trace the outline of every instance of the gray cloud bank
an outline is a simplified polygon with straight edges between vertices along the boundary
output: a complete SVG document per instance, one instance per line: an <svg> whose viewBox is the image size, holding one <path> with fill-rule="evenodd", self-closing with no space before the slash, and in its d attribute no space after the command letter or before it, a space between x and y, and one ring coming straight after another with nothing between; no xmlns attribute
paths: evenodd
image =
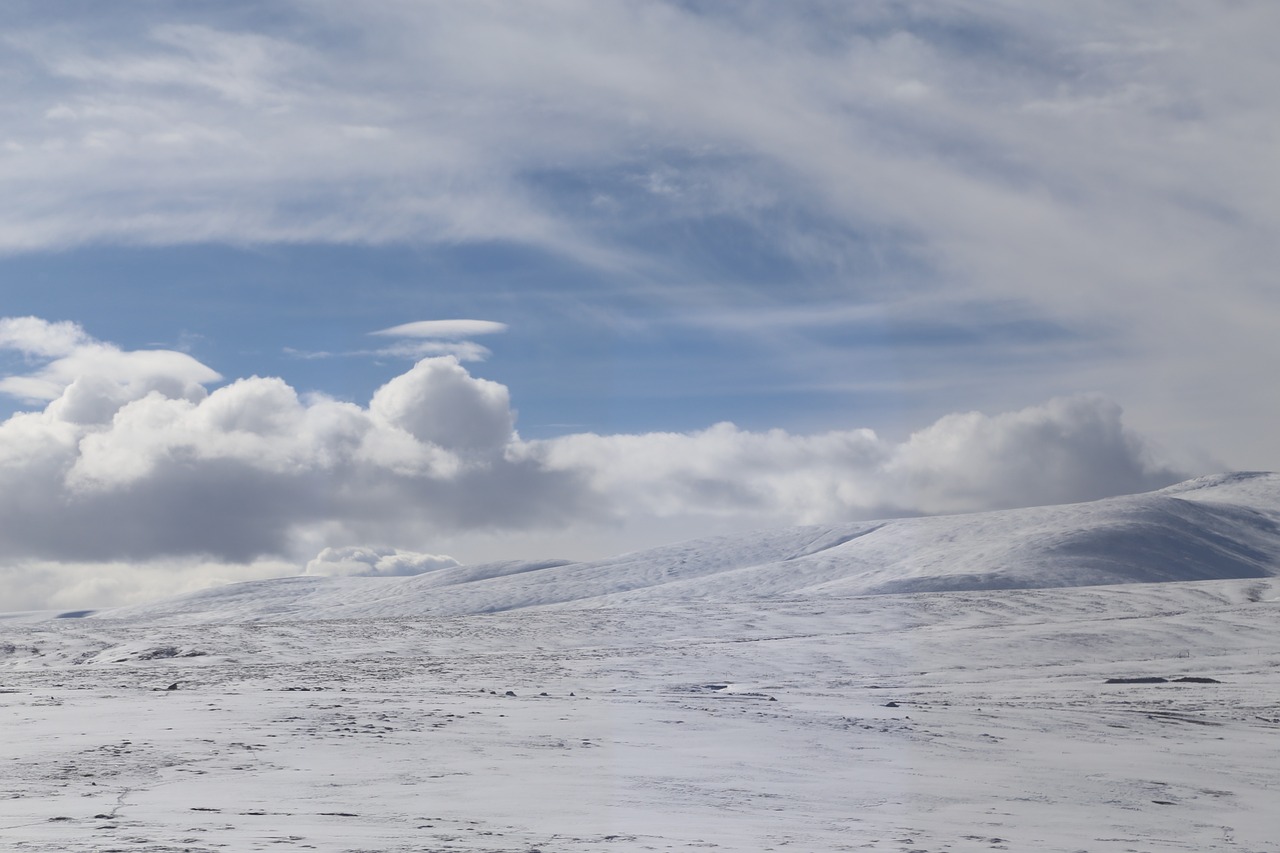
<svg viewBox="0 0 1280 853"><path fill-rule="evenodd" d="M428 554L433 542L502 539L520 557L521 536L628 525L644 527L652 543L701 520L743 528L1074 501L1159 487L1183 476L1154 460L1146 444L1123 425L1119 406L1100 397L1068 397L1007 414L952 414L896 443L859 428L803 436L779 430L749 433L725 422L694 433L580 434L533 442L520 439L507 387L472 375L453 356L426 358L379 388L366 406L297 392L279 378L249 377L206 390L216 372L177 352L122 352L72 325L21 318L0 321L0 344L28 359L30 373L0 380L0 388L50 398L42 409L18 413L0 424L0 557L10 566L99 566L108 573L136 563L158 578L162 562L210 580L256 564L264 574L307 564L308 573L399 575L451 565L453 558Z"/></svg>

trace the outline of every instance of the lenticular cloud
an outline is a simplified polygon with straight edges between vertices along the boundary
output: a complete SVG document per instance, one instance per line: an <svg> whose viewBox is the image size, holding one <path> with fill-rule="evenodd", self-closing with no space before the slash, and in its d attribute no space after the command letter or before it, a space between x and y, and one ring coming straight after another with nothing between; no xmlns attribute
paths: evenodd
<svg viewBox="0 0 1280 853"><path fill-rule="evenodd" d="M947 416L897 444L861 428L801 436L780 430L750 433L725 422L697 432L620 435L577 434L538 442L520 439L506 386L474 376L453 356L426 358L376 390L367 406L299 393L282 379L256 376L221 384L217 372L179 352L127 352L93 339L77 326L23 318L0 322L0 346L22 352L34 367L30 374L0 378L0 391L45 404L0 423L0 555L11 561L97 563L166 559L240 564L269 557L318 574L404 574L452 565L453 559L427 553L439 538L506 537L520 557L520 535L641 522L660 540L667 520L713 519L753 527L1074 501L1155 488L1183 477L1152 462L1142 440L1124 427L1118 405L1098 397L1075 397L996 416L973 413Z"/></svg>

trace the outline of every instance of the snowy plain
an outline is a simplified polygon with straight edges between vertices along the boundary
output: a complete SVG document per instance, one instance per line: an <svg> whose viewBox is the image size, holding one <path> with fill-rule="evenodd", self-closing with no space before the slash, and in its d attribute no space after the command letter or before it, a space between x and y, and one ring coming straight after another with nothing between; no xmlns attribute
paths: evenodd
<svg viewBox="0 0 1280 853"><path fill-rule="evenodd" d="M1153 493L1068 506L786 530L671 546L590 563L508 563L442 569L409 578L292 578L223 587L153 604L94 614L15 614L0 620L0 849L20 851L760 851L1280 851L1280 475L1254 474L1207 478Z"/></svg>

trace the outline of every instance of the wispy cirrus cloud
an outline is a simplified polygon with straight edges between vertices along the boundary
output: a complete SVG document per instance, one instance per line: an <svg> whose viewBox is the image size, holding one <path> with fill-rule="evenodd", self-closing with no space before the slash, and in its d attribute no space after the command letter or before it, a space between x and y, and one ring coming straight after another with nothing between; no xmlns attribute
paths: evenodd
<svg viewBox="0 0 1280 853"><path fill-rule="evenodd" d="M504 333L509 329L507 324L495 321L467 319L415 321L372 332L371 335L398 339L397 342L375 351L378 355L414 359L433 356L450 355L462 361L481 361L492 355L489 349L467 338Z"/></svg>
<svg viewBox="0 0 1280 853"><path fill-rule="evenodd" d="M1169 2L1152 9L1102 2L900 4L807 2L724 6L643 0L549 0L512 5L376 0L356 6L327 1L284 4L269 18L242 1L202 7L156 2L112 18L52 19L35 6L8 24L3 59L17 85L1 109L0 252L46 250L93 244L166 245L193 243L515 244L593 270L603 293L625 292L639 301L604 306L620 322L660 324L667 315L713 317L718 306L753 307L763 320L780 305L875 304L887 323L954 324L949 307L1005 313L1099 341L1105 364L1061 349L1001 398L1025 400L1027 390L1099 388L1125 402L1145 425L1187 438L1268 454L1269 437L1251 425L1280 417L1280 402L1253 390L1269 382L1280 297L1268 273L1279 265L1280 179L1268 168L1280 136L1270 76L1277 11L1271 4ZM777 351L799 353L827 386L850 372L822 349L787 337ZM948 380L993 403L979 363ZM912 374L946 369L955 359L907 361ZM441 344L421 345L418 354L448 352Z"/></svg>

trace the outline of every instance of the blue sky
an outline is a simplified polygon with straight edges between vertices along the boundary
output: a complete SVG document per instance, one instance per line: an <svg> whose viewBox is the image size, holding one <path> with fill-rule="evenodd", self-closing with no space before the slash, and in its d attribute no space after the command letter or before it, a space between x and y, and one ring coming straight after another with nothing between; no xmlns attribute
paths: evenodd
<svg viewBox="0 0 1280 853"><path fill-rule="evenodd" d="M298 3L143 3L123 7L18 5L0 43L0 175L0 317L29 318L0 332L0 402L10 490L45 477L48 503L0 507L0 531L47 525L48 535L16 536L3 555L10 606L95 606L226 580L302 571L323 547L462 558L590 556L705 532L1102 497L1220 468L1280 468L1271 428L1280 412L1274 380L1280 127L1269 34L1280 16L1268 3L766 2L735 4L621 1ZM50 544L115 507L152 507L161 497L189 509L165 539L120 533L100 548ZM272 535L219 508L249 489L297 504ZM406 323L464 319L504 324L489 335L373 336ZM450 446L464 417L479 434L506 435L479 449ZM321 482L356 501L315 506L300 494ZM313 444L234 425L249 422L301 429ZM458 406L447 424L421 407Z"/></svg>

